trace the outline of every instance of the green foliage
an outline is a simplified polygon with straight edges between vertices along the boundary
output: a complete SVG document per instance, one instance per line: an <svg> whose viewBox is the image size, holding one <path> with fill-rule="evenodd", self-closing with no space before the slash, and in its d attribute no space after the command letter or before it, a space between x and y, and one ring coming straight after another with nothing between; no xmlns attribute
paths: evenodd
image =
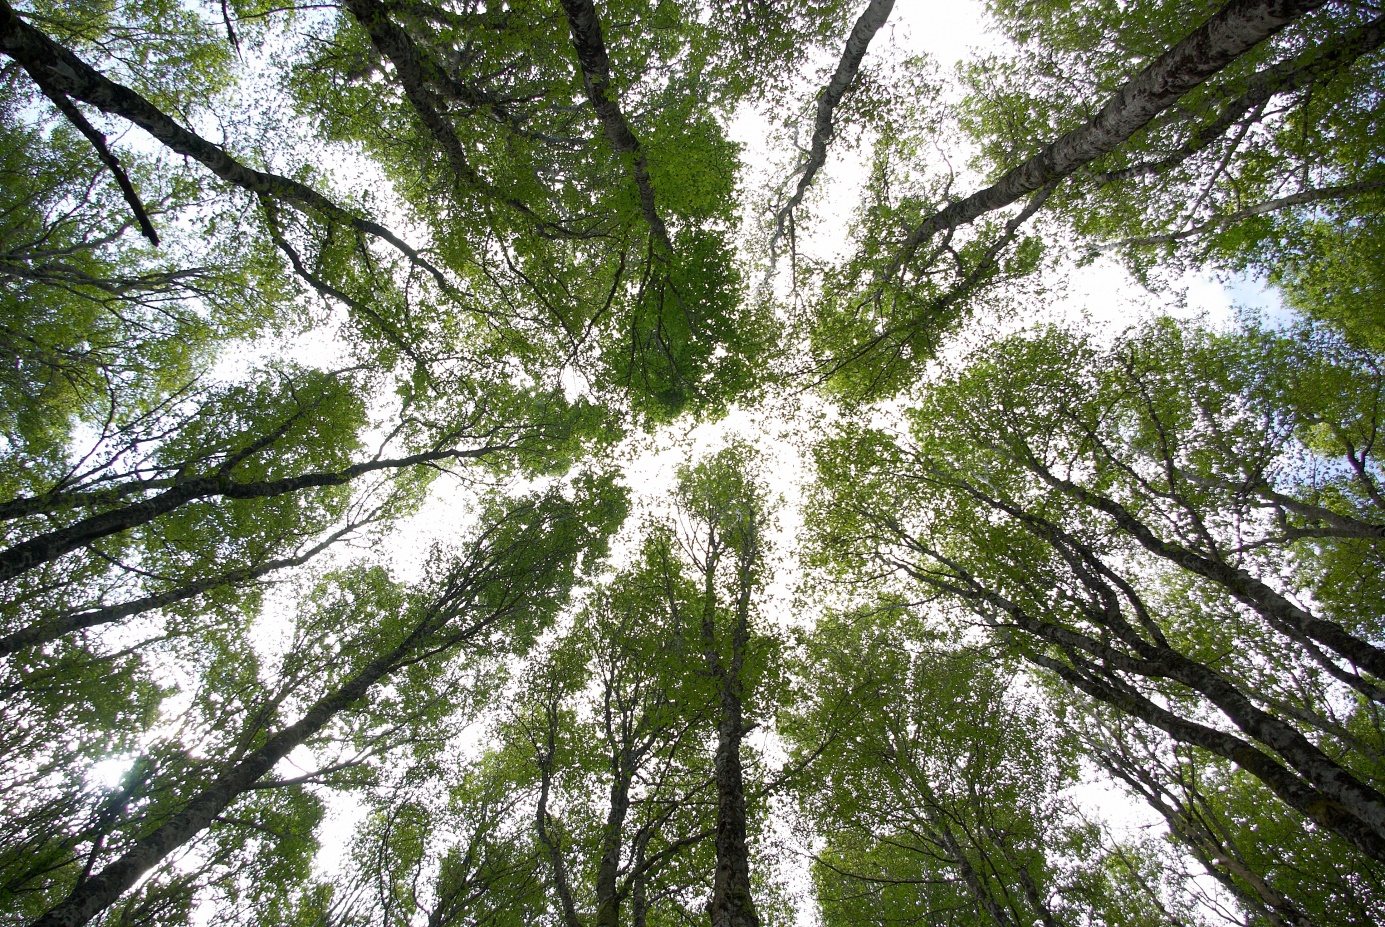
<svg viewBox="0 0 1385 927"><path fill-rule="evenodd" d="M816 913L824 924L1185 927L1381 921L1381 855L1351 822L1379 836L1385 807L1383 526L1380 61L1368 6L1326 3L1257 44L1119 144L1038 190L946 227L938 215L1090 120L1134 74L1219 10L1213 2L990 2L1000 45L951 74L878 38L832 114L821 90L864 3L598 0L603 66L555 0L362 0L324 9L250 1L34 0L5 22L0 77L0 835L0 925L25 924L108 883L101 924L665 927L723 918L729 897L770 926ZM1057 276L1104 252L1156 289L1187 271L1260 277L1284 303L1278 328L1247 318L1221 329L1157 318L1116 334L1062 324L982 339L1047 305ZM823 433L799 420L816 469L809 499L787 501L753 430L770 414L767 399L810 408ZM860 201L840 230L819 227L838 205L810 195L783 217L812 135L864 161ZM741 437L679 466L636 510L615 468L641 430L682 454L733 409ZM1086 806L1094 782L1113 783L1163 825L1116 835ZM740 135L758 109L787 144L782 177L763 186ZM773 546L782 507L804 536ZM795 900L794 872L810 876L813 900ZM800 580L792 607L775 580ZM142 208L161 242L139 236Z"/></svg>
<svg viewBox="0 0 1385 927"><path fill-rule="evenodd" d="M1251 591L1262 576L1365 642L1380 640L1381 623L1362 558L1376 546L1357 533L1378 522L1373 441L1379 360L1318 326L1278 333L1250 328L1221 335L1165 319L1128 332L1106 347L1075 331L1043 328L984 346L925 392L912 412L909 437L847 426L817 451L821 494L814 510L818 562L826 572L872 587L894 572L900 589L936 594L935 621L981 634L1012 661L1018 656L1071 675L1043 677L1056 693L1080 677L1090 697L1107 685L1156 699L1180 717L1193 718L1257 737L1238 705L1254 703L1321 749L1335 767L1368 783L1380 783L1379 706L1271 609L1277 593ZM1292 840L1239 837L1259 847L1314 843L1325 862L1323 889L1312 891L1268 857L1200 850L1202 863L1256 911L1262 896L1277 898L1278 910L1374 905L1371 876L1345 901L1332 900L1328 860L1349 852L1341 840L1298 819ZM1217 674L1215 685L1159 662L1172 652ZM1294 816L1279 805L1263 819L1250 813L1243 826L1261 829ZM1229 776L1234 765L1184 744L1181 748ZM1147 770L1165 747L1155 747L1132 767ZM1234 777L1247 788L1265 788L1243 768ZM881 680L902 678L901 670L884 669ZM885 863L850 857L867 870ZM1109 747L1085 746L1097 758Z"/></svg>
<svg viewBox="0 0 1385 927"><path fill-rule="evenodd" d="M996 665L996 656L937 638L904 604L896 602L822 620L806 644L801 678L812 681L807 710L785 728L800 755L821 749L815 768L797 787L806 815L827 843L814 860L813 874L827 923L853 923L863 916L873 922L988 923L990 905L1022 924L1051 919L1104 922L1116 896L1093 875L1102 849L1086 837L1087 826L1062 797L1078 776L1074 743L1058 734L1042 703L1024 691L1023 682Z"/></svg>

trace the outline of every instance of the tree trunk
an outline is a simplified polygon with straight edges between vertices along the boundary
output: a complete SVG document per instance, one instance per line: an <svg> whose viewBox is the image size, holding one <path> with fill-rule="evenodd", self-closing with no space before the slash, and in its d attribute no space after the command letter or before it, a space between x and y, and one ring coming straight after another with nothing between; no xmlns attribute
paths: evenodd
<svg viewBox="0 0 1385 927"><path fill-rule="evenodd" d="M369 689L409 654L429 629L430 620L425 620L396 648L367 664L343 685L317 701L298 722L277 732L262 746L219 777L163 824L133 844L123 855L79 886L62 902L32 923L30 927L80 927L102 912L139 881L141 877L178 848L206 829L222 812L297 747L321 730L334 716L363 697Z"/></svg>
<svg viewBox="0 0 1385 927"><path fill-rule="evenodd" d="M415 44L404 29L391 20L385 6L377 0L345 0L345 6L367 32L376 50L392 63L404 93L430 135L442 149L457 179L473 186L480 185L480 178L470 164L452 125L437 105L427 86L428 76Z"/></svg>
<svg viewBox="0 0 1385 927"><path fill-rule="evenodd" d="M1237 737L1182 718L1129 690L1120 688L1042 653L1029 653L1028 659L1054 672L1065 681L1094 699L1108 704L1165 732L1179 742L1199 747L1230 761L1265 784L1276 796L1311 820L1348 841L1372 859L1385 863L1385 839L1337 803L1302 781L1266 754Z"/></svg>
<svg viewBox="0 0 1385 927"><path fill-rule="evenodd" d="M618 883L622 838L625 820L630 805L629 794L630 777L623 762L615 772L610 791L610 805L602 837L601 854L596 881L596 927L619 927L621 898Z"/></svg>
<svg viewBox="0 0 1385 927"><path fill-rule="evenodd" d="M23 541L0 552L0 582L59 558L76 549L106 537L141 526L190 502L208 498L249 499L269 498L301 490L343 485L364 474L385 469L398 469L417 464L480 456L497 448L487 447L469 451L446 450L425 452L398 459L372 460L337 471L317 472L274 480L238 483L225 476L199 477L180 482L151 498L82 519L69 526Z"/></svg>
<svg viewBox="0 0 1385 927"><path fill-rule="evenodd" d="M541 775L540 792L535 811L535 823L537 835L547 852L553 872L554 886L559 897L560 911L565 927L581 927L562 850L549 829L549 815L547 809L552 786L552 769L556 740L557 709L551 706L548 713L545 750L539 758Z"/></svg>
<svg viewBox="0 0 1385 927"><path fill-rule="evenodd" d="M570 25L571 36L588 98L602 123L608 138L616 151L632 159L632 174L637 186L642 213L655 239L666 253L673 248L665 225L657 209L653 187L648 173L646 156L622 112L611 78L609 60L605 47L600 19L592 0L561 0Z"/></svg>
<svg viewBox="0 0 1385 927"><path fill-rule="evenodd" d="M992 893L968 858L940 812L930 808L928 816L937 833L939 840L956 867L975 902L990 916L996 927L1017 927L1014 918L994 897Z"/></svg>
<svg viewBox="0 0 1385 927"><path fill-rule="evenodd" d="M939 232L965 225L985 214L1004 207L1112 151L1182 97L1242 55L1301 16L1323 5L1326 0L1232 0L1184 40L1180 41L1120 88L1088 123L1059 137L1038 153L1004 174L997 182L927 217L906 239L899 255L884 276L888 280L923 244Z"/></svg>
<svg viewBox="0 0 1385 927"><path fill-rule="evenodd" d="M1178 150L1157 160L1142 162L1121 169L1093 175L1095 182L1102 185L1121 180L1156 174L1174 168L1218 140L1242 118L1277 95L1302 89L1348 68L1360 57L1373 51L1385 42L1385 17L1380 17L1346 34L1330 44L1313 49L1297 58L1275 64L1256 74L1245 92L1225 106L1216 119L1198 131Z"/></svg>
<svg viewBox="0 0 1385 927"><path fill-rule="evenodd" d="M1235 598L1259 612L1274 626L1290 636L1306 636L1381 679L1385 679L1385 651L1353 635L1340 625L1309 613L1243 570L1164 541L1120 503L1069 481L1057 477L1035 461L1019 461L1047 483L1067 495L1110 516L1116 525L1134 537L1147 550L1227 589Z"/></svg>
<svg viewBox="0 0 1385 927"><path fill-rule="evenodd" d="M834 133L833 123L835 110L853 82L872 39L887 20L894 6L894 0L872 0L856 22L849 36L835 72L819 96L809 155L800 167L801 175L795 193L775 216L776 228L770 242L771 263L778 241L783 236L785 222L802 201L818 172L826 162L827 146Z"/></svg>
<svg viewBox="0 0 1385 927"><path fill-rule="evenodd" d="M709 908L712 927L758 927L759 920L754 907L750 884L746 818L746 801L740 752L743 728L742 707L737 678L729 677L722 680L721 713L714 767L717 787L716 862L712 900Z"/></svg>

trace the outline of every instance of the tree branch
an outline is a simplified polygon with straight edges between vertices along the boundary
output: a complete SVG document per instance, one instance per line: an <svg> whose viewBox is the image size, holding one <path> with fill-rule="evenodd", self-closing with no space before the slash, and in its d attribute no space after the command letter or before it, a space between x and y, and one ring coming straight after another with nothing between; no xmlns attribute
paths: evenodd
<svg viewBox="0 0 1385 927"><path fill-rule="evenodd" d="M1271 200L1227 214L1216 216L1198 225L1180 231L1143 237L1136 237L1103 244L1099 250L1105 251L1123 247L1139 247L1173 243L1197 236L1216 228L1237 223L1246 219L1297 206L1337 199L1342 199L1385 188L1385 177L1323 188L1305 190L1291 195Z"/></svg>
<svg viewBox="0 0 1385 927"><path fill-rule="evenodd" d="M775 214L775 230L769 243L771 275L774 267L777 245L784 233L785 224L802 201L818 172L825 163L828 143L834 135L834 113L855 78L870 42L887 20L893 8L894 0L872 0L856 22L850 34L834 74L819 96L814 130L809 156L796 168L801 174L794 196Z"/></svg>
<svg viewBox="0 0 1385 927"><path fill-rule="evenodd" d="M895 276L924 243L940 232L962 226L1074 172L1087 163L1114 150L1171 105L1242 55L1298 18L1322 5L1326 0L1232 0L1195 31L1169 49L1114 94L1091 121L1060 136L1038 153L1004 174L997 182L927 217L906 237L895 257L880 276L885 281Z"/></svg>
<svg viewBox="0 0 1385 927"><path fill-rule="evenodd" d="M105 136L93 127L67 96L53 87L38 73L29 70L30 75L43 93L56 105L59 110L91 143L99 158L112 173L144 236L155 246L159 246L159 237L131 181L117 158L107 145Z"/></svg>
<svg viewBox="0 0 1385 927"><path fill-rule="evenodd" d="M36 80L71 98L82 101L141 127L167 148L199 162L222 179L249 192L269 195L388 242L413 264L429 273L445 291L451 288L442 272L389 230L371 220L353 215L315 190L295 180L249 168L220 147L187 130L137 92L110 80L35 28L22 21L6 0L0 0L0 51L19 62Z"/></svg>
<svg viewBox="0 0 1385 927"><path fill-rule="evenodd" d="M673 250L665 224L657 210L654 191L648 172L646 155L624 116L612 85L608 55L605 47L600 19L592 0L561 0L569 21L571 36L588 98L601 121L608 137L616 151L631 158L631 172L638 188L642 212L654 238L666 253Z"/></svg>
<svg viewBox="0 0 1385 927"><path fill-rule="evenodd" d="M1315 48L1296 58L1273 65L1257 73L1244 93L1230 102L1214 120L1199 130L1179 149L1160 159L1143 162L1125 168L1090 175L1098 185L1160 173L1177 166L1222 137L1230 127L1277 95L1299 90L1350 66L1360 57L1385 44L1385 17L1379 17L1349 33L1333 44Z"/></svg>

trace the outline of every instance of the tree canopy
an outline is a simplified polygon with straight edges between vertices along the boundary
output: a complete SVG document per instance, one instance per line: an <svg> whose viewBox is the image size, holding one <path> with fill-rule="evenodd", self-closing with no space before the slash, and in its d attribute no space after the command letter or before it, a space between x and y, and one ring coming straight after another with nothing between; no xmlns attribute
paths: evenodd
<svg viewBox="0 0 1385 927"><path fill-rule="evenodd" d="M986 43L946 61L921 52L900 18L926 31L931 13L895 0L347 0L328 4L219 0L0 0L0 926L275 924L290 927L927 925L931 927L1324 927L1385 922L1385 210L1385 17L1374 3L1279 0L977 3ZM1261 290L1261 305L1212 314L1197 298Z"/></svg>

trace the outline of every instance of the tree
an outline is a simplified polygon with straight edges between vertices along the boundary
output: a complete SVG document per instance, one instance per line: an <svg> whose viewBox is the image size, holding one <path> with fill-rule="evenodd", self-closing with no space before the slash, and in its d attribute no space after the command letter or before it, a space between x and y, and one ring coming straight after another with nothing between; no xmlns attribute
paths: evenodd
<svg viewBox="0 0 1385 927"><path fill-rule="evenodd" d="M998 46L951 75L900 49L890 0L748 3L710 0L350 0L331 6L149 0L0 1L0 793L0 890L6 923L554 924L772 924L788 920L779 852L796 826L824 922L1290 924L1377 919L1385 827L1379 462L1379 11L1341 2L989 3ZM1284 297L1288 322L1209 327L1158 320L1114 336L1072 325L1002 336L1102 253L1157 291L1188 271L1259 276ZM766 397L788 409L818 465L804 562L772 547L781 478L757 448ZM611 471L639 446L683 454L670 492L655 485L632 522ZM1087 783L1104 776L1167 826L1119 836L1083 804ZM840 156L862 162L863 199L845 229L824 229L817 198ZM737 141L757 108L782 149L763 183ZM696 457L702 426L735 408L721 452ZM835 252L803 251L806 232L833 232ZM328 838L348 854L339 872L323 872ZM772 594L775 576L800 583L796 599Z"/></svg>
<svg viewBox="0 0 1385 927"><path fill-rule="evenodd" d="M1329 560L1336 540L1359 535L1361 525L1296 528L1289 511L1309 512L1314 524L1334 517L1328 507L1305 509L1321 478L1311 470L1301 488L1297 472L1278 463L1294 457L1294 417L1324 398L1272 353L1305 349L1323 372L1334 367L1327 346L1263 333L1218 338L1162 322L1102 353L1062 330L1015 337L988 348L973 366L931 391L913 417L913 443L865 433L823 450L833 525L823 543L896 570L972 614L1003 644L1079 691L1184 743L1233 763L1311 821L1378 861L1378 771L1373 752L1341 738L1328 705L1333 691L1348 693L1358 725L1376 713L1371 619L1358 612L1347 625L1314 614L1294 601L1294 587L1313 589L1313 574L1290 571L1283 555L1302 536L1311 535ZM1242 488L1279 499L1280 520L1259 518ZM1289 589L1273 588L1256 575L1268 567ZM1359 370L1339 367L1332 373L1360 383ZM1344 484L1371 478L1353 465ZM956 431L941 433L933 416L944 416ZM1350 419L1322 427L1351 430Z"/></svg>
<svg viewBox="0 0 1385 927"><path fill-rule="evenodd" d="M681 644L666 608L657 578L647 564L644 570L614 576L577 617L573 634L542 668L526 711L511 722L538 788L532 825L551 880L561 924L642 925L661 910L696 912L706 878L691 858L710 865L709 840L714 834L707 796L713 785L711 757L696 736L711 714L707 698L687 677L687 661L676 654Z"/></svg>
<svg viewBox="0 0 1385 927"><path fill-rule="evenodd" d="M1270 924L1327 923L1339 918L1370 920L1377 916L1379 867L1363 867L1339 845L1299 828L1288 813L1275 809L1274 802L1253 779L1188 749L1170 749L1118 720L1084 713L1090 752L1108 773L1141 797L1167 821L1169 838L1186 847L1199 866L1235 898L1241 910ZM1310 872L1312 884L1304 882Z"/></svg>
<svg viewBox="0 0 1385 927"><path fill-rule="evenodd" d="M756 927L759 923L752 892L747 835L747 800L741 751L743 736L750 730L747 704L772 655L772 640L757 633L752 623L756 594L766 581L767 494L758 477L753 451L735 444L681 473L676 501L684 528L678 539L693 569L687 577L672 548L673 538L665 538L660 564L668 589L689 586L690 600L681 608L670 594L669 609L698 645L705 663L703 670L717 692L715 775L717 795L716 868L709 911L713 927Z"/></svg>
<svg viewBox="0 0 1385 927"><path fill-rule="evenodd" d="M849 258L824 272L808 322L819 378L853 401L885 398L907 388L936 354L941 339L1000 285L1028 277L1039 267L1045 241L1085 240L1090 250L1119 246L1147 279L1152 268L1203 263L1278 276L1307 237L1293 227L1319 228L1313 210L1332 209L1345 218L1372 209L1378 181L1359 167L1374 163L1371 115L1377 99L1360 75L1371 74L1382 35L1378 21L1324 4L1229 3L1217 8L1143 4L1128 10L1091 5L995 4L990 7L1019 50L1015 57L977 62L968 74L973 91L955 116L962 130L982 147L982 164L999 177L969 196L954 196L952 166L921 164L921 155L944 130L924 113L948 106L936 90L922 89L880 111L875 165L853 234L859 242ZM1211 255L1152 262L1142 254L1216 233ZM1052 217L1041 235L1023 233L1035 216ZM1291 113L1281 125L1270 102L1284 102ZM1132 76L1131 59L1150 63ZM1165 232L1169 216L1178 217L1174 232Z"/></svg>
<svg viewBox="0 0 1385 927"><path fill-rule="evenodd" d="M257 788L281 760L367 696L384 679L404 671L393 696L375 709L388 718L414 702L430 703L451 695L446 656L462 647L483 658L523 649L552 617L574 580L580 556L603 543L622 504L608 486L596 485L575 505L555 493L520 507L494 511L473 542L438 572L431 589L405 592L376 570L363 572L356 581L329 585L321 619L328 628L357 608L374 612L363 639L338 641L328 652L328 664L294 666L309 691L288 684L252 716L252 727L239 733L240 748L219 764L201 772L202 788L174 806L135 822L128 844L97 870L88 864L66 897L35 921L40 924L83 924L104 910L168 855L219 819L241 796ZM270 725L289 695L305 705L297 721L275 728ZM322 672L335 662L336 673Z"/></svg>
<svg viewBox="0 0 1385 927"><path fill-rule="evenodd" d="M1150 912L1147 923L1184 924L1155 889L1159 872L1137 871L1144 879L1119 879L1130 849L1106 850L1066 796L1078 777L1078 755L1071 738L1061 735L1041 696L1024 690L1023 676L1006 671L1001 656L938 637L901 602L881 602L878 607L821 621L808 644L804 674L816 682L809 709L791 735L801 752L822 749L798 790L807 816L826 843L813 861L813 874L827 923L879 922L976 923L1005 927L1021 924L1122 923L1121 892L1134 889Z"/></svg>

